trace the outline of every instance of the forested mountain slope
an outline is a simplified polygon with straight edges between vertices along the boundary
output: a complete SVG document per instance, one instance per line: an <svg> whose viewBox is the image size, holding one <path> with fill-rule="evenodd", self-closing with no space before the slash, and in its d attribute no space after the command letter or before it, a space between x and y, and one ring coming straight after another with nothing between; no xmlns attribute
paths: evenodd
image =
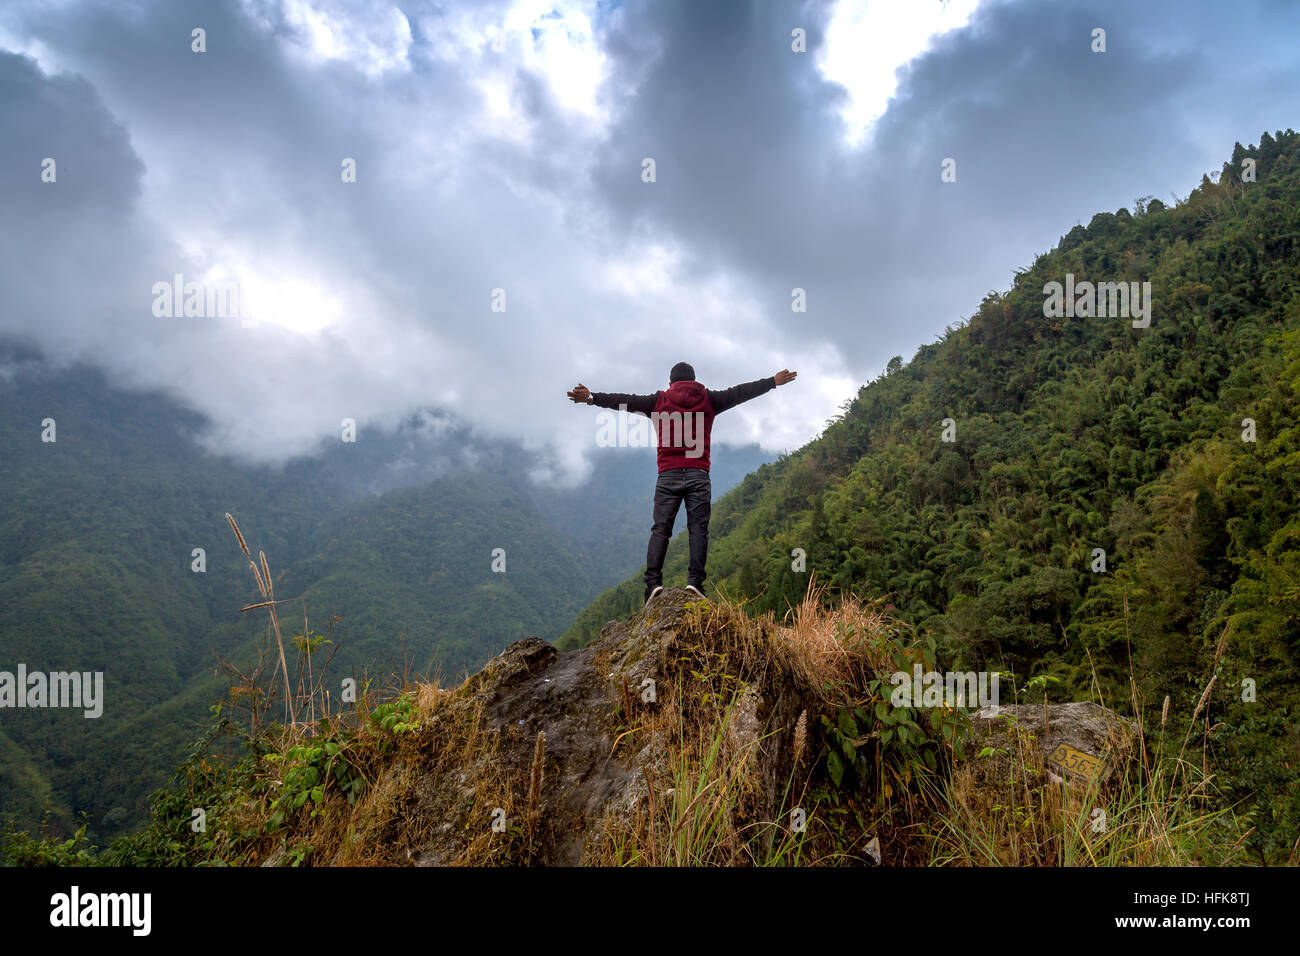
<svg viewBox="0 0 1300 956"><path fill-rule="evenodd" d="M535 487L527 480L536 460L509 443L485 441L441 415L420 413L394 432L365 429L353 446L335 442L279 468L252 468L206 453L192 439L206 423L165 396L122 391L88 367L56 370L22 346L7 345L0 359L0 671L103 671L106 697L101 718L55 709L4 710L0 726L0 818L30 829L48 808L56 833L85 811L97 838L110 838L142 820L149 795L176 765L226 688L217 658L246 662L267 624L263 615L239 615L239 608L260 599L248 566L223 515L234 512L254 551L265 549L279 598L305 597L311 631L330 636L336 674L459 674L473 670L526 633L553 639L584 605L642 560L654 454L600 448L588 483L568 490ZM765 457L752 447L733 451L732 483ZM302 605L284 608L286 638L302 630ZM505 551L505 573L491 571L495 548ZM54 420L54 441L41 441L46 418ZM195 548L204 549L203 571L195 571ZM456 453L471 447L473 466ZM557 382L556 408L566 406Z"/></svg>
<svg viewBox="0 0 1300 956"><path fill-rule="evenodd" d="M1130 710L1129 677L1148 720L1158 721L1166 694L1175 714L1192 715L1209 675L1219 675L1200 715L1224 787L1254 805L1255 840L1282 856L1300 836L1300 691L1296 681L1300 655L1300 338L1300 136L1289 130L1234 149L1221 171L1172 207L1150 197L1070 230L1054 249L1017 274L1010 290L989 294L972 317L865 387L815 442L750 476L713 510L709 583L764 609L783 609L805 591L809 578L869 597L886 595L906 621L934 637L951 665L1011 668L1023 683L1039 674L1055 677L1054 698L1102 696ZM1150 324L1116 315L1045 316L1046 285L1071 282L1150 282ZM606 594L579 617L560 645L586 643L606 621L640 604L640 580L634 577ZM685 540L676 540L665 573L670 582L685 579Z"/></svg>

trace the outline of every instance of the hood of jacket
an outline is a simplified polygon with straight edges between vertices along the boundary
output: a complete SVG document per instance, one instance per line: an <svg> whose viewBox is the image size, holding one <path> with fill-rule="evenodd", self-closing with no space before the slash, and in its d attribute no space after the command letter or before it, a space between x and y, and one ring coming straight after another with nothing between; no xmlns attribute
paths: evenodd
<svg viewBox="0 0 1300 956"><path fill-rule="evenodd" d="M708 390L700 383L693 380L683 380L672 383L664 393L665 400L674 407L686 411L701 410L706 400Z"/></svg>

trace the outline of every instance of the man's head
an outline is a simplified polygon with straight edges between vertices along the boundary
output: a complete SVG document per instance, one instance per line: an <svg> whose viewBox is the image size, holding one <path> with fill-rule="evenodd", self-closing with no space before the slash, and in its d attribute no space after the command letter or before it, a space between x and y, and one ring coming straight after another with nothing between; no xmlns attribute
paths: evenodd
<svg viewBox="0 0 1300 956"><path fill-rule="evenodd" d="M687 363L683 362L678 362L672 369L670 373L670 384L679 381L691 381L695 380L695 373L693 367Z"/></svg>

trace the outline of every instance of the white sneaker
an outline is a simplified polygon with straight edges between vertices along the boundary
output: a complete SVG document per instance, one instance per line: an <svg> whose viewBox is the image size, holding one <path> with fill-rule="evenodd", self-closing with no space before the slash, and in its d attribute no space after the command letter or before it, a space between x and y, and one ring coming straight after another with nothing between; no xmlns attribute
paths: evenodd
<svg viewBox="0 0 1300 956"><path fill-rule="evenodd" d="M663 591L663 586L657 586L652 591L648 598L646 599L645 606L648 606L651 601Z"/></svg>
<svg viewBox="0 0 1300 956"><path fill-rule="evenodd" d="M696 594L701 599L707 599L701 590L693 585L688 584L685 589Z"/></svg>

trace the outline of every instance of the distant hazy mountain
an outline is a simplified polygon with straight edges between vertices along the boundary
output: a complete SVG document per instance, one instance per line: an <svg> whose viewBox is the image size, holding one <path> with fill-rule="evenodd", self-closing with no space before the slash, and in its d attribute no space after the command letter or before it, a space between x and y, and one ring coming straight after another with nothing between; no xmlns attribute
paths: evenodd
<svg viewBox="0 0 1300 956"><path fill-rule="evenodd" d="M205 423L165 396L116 390L91 368L51 371L31 354L11 345L0 356L0 671L103 671L105 710L98 720L56 709L0 710L0 816L32 828L46 807L56 828L66 828L85 810L98 837L108 838L142 819L147 796L176 764L226 685L217 675L216 656L239 658L266 628L265 612L237 613L240 606L260 600L249 568L223 516L233 512L254 552L265 550L279 599L305 597L311 631L330 634L339 647L333 673L440 672L449 678L477 668L513 640L531 634L554 640L599 592L637 569L643 559L655 469L650 449L598 449L591 479L579 488L557 491L528 482L536 459L508 443L484 441L443 414L421 413L390 433L367 430L354 446L335 443L281 468L252 468L206 453L191 439ZM768 458L755 446L718 453L713 479L719 495ZM300 603L283 608L286 637L303 629ZM492 572L493 549L504 549L505 573ZM203 549L203 573L194 571L195 549ZM456 449L473 448L472 465Z"/></svg>

